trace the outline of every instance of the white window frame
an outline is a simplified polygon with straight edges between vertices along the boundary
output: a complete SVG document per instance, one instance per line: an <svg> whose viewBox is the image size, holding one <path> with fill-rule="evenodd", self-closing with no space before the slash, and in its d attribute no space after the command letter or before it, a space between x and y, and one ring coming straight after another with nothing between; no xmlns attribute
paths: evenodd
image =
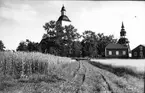
<svg viewBox="0 0 145 93"><path fill-rule="evenodd" d="M121 52L124 54L122 55L126 55L126 51Z"/></svg>
<svg viewBox="0 0 145 93"><path fill-rule="evenodd" d="M112 55L112 51L109 51L109 55Z"/></svg>
<svg viewBox="0 0 145 93"><path fill-rule="evenodd" d="M119 55L119 51L116 51L116 55Z"/></svg>

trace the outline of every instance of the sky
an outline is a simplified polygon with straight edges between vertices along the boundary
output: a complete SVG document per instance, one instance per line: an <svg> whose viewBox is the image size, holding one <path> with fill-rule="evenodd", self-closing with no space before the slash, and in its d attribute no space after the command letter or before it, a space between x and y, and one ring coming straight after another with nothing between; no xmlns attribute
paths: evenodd
<svg viewBox="0 0 145 93"><path fill-rule="evenodd" d="M26 41L24 40L29 39L30 41L39 42L40 42L44 33L46 33L43 27L43 25L51 20L53 20L57 21L57 20L61 14L60 13L61 8L64 3L66 10L66 14L72 22L71 23L78 31L80 34L86 30L90 30L95 32L96 34L99 33L104 33L104 35L108 35L112 34L115 38L119 39L120 37L120 33L122 21L123 21L127 35L128 40L129 38L131 50L140 44L145 44L145 11L145 2L141 1L61 1L31 0L0 0L0 40L2 40L6 48L11 50L11 49L15 50L18 46L21 41Z"/></svg>

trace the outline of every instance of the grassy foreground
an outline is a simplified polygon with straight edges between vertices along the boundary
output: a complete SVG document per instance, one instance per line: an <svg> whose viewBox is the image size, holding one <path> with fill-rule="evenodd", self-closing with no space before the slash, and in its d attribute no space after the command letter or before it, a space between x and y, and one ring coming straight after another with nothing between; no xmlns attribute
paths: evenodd
<svg viewBox="0 0 145 93"><path fill-rule="evenodd" d="M10 87L11 88L16 86L20 84L31 83L39 83L43 81L46 82L54 82L58 80L64 80L60 78L59 78L57 73L61 72L61 69L68 65L71 61L71 60L72 59L63 57L59 57L52 55L39 53L31 52L33 53L19 52L0 52L0 91L2 91L2 93Z"/></svg>
<svg viewBox="0 0 145 93"><path fill-rule="evenodd" d="M138 72L131 68L123 67L116 67L112 65L108 65L97 62L89 61L91 62L85 61L80 61L76 62L72 61L71 60L70 58L54 56L52 55L37 53L15 52L0 52L0 93L143 93L144 89L144 72Z"/></svg>

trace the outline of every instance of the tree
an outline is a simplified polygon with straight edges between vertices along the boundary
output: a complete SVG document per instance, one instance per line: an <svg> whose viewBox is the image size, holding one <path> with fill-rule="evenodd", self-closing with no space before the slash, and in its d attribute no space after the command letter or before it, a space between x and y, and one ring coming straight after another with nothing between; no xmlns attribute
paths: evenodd
<svg viewBox="0 0 145 93"><path fill-rule="evenodd" d="M77 33L77 29L74 29L76 28L72 25L67 25L69 26L65 26L64 29L64 36L62 38L63 43L62 44L66 46L64 47L68 47L64 49L67 49L68 53L67 51L68 54L66 55L71 56L72 55L73 47L72 49L73 43L73 42L78 41L80 37L81 37L79 33Z"/></svg>
<svg viewBox="0 0 145 93"><path fill-rule="evenodd" d="M63 35L64 35L63 30L64 28L58 25L56 25L56 22L52 20L52 21L45 23L45 25L43 27L44 29L47 33L44 34L42 39L40 43L39 44L40 48L38 49L43 53L51 53L51 54L55 53L55 55L56 55L60 54L58 53L60 49L61 48L59 48L62 42L61 40Z"/></svg>
<svg viewBox="0 0 145 93"><path fill-rule="evenodd" d="M82 56L85 57L85 56L92 57L97 57L98 56L97 43L97 41L96 43L97 39L95 33L96 32L90 31L86 31L84 32L83 33L83 39L81 43L83 48L82 49Z"/></svg>
<svg viewBox="0 0 145 93"><path fill-rule="evenodd" d="M83 31L83 36L82 45L83 49L82 47L82 56L97 57L99 56L104 57L105 55L105 47L110 43L116 43L117 41L117 40L116 38L115 40L113 35L106 36L102 33L98 33L96 36L95 32L91 31L85 31L84 33Z"/></svg>
<svg viewBox="0 0 145 93"><path fill-rule="evenodd" d="M36 51L38 51L38 43L33 42L29 41L31 42L28 42L27 48L29 52Z"/></svg>
<svg viewBox="0 0 145 93"><path fill-rule="evenodd" d="M0 51L4 51L5 47L1 39L0 41Z"/></svg>
<svg viewBox="0 0 145 93"><path fill-rule="evenodd" d="M38 51L38 44L40 43L34 42L29 41L31 40L26 39L26 41L21 41L19 44L19 45L16 50L19 51L27 51L31 52L34 51Z"/></svg>
<svg viewBox="0 0 145 93"><path fill-rule="evenodd" d="M21 41L19 44L19 45L16 50L19 51L28 51L26 42L25 41Z"/></svg>
<svg viewBox="0 0 145 93"><path fill-rule="evenodd" d="M71 48L72 48L71 58L72 57L81 57L82 53L82 46L80 41L74 41L72 44Z"/></svg>
<svg viewBox="0 0 145 93"><path fill-rule="evenodd" d="M63 27L61 25L57 25L55 21L51 21L47 23L44 23L46 24L42 27L44 27L44 30L48 31L46 32L48 33L44 34L42 39L40 43L41 52L52 53L50 54L54 53L58 55L65 56L70 56L72 53L72 44L73 42L78 40L80 37L79 33L77 33L77 29L75 29L75 27L71 25Z"/></svg>
<svg viewBox="0 0 145 93"><path fill-rule="evenodd" d="M72 25L67 25L69 26L65 26L64 31L65 35L64 38L65 36L68 41L76 41L74 40L78 41L80 37L80 35L81 34L77 33L77 29Z"/></svg>
<svg viewBox="0 0 145 93"><path fill-rule="evenodd" d="M55 25L56 27L56 22L52 20L50 22L44 23L46 24L42 27L46 30L48 37L55 37L56 36Z"/></svg>
<svg viewBox="0 0 145 93"><path fill-rule="evenodd" d="M98 39L98 42L97 40L98 44L97 50L98 48L98 54L103 57L105 56L105 47L110 43L116 43L117 41L118 40L113 38L115 37L112 35L106 36L102 33L98 33L97 35Z"/></svg>

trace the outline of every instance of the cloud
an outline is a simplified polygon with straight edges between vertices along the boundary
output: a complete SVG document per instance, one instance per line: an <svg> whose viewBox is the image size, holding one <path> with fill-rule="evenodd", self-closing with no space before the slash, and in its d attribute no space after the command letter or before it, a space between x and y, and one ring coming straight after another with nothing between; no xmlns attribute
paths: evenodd
<svg viewBox="0 0 145 93"><path fill-rule="evenodd" d="M17 22L27 21L31 21L35 19L37 15L37 12L28 4L19 4L7 2L5 2L3 6L0 7L0 17L7 19L16 21Z"/></svg>
<svg viewBox="0 0 145 93"><path fill-rule="evenodd" d="M20 40L24 40L28 38L29 39L33 41L40 41L42 36L44 32L44 30L42 26L47 22L51 20L57 20L60 15L60 11L63 4L66 8L66 13L72 22L71 24L75 26L75 28L77 28L80 33L86 30L91 30L96 32L97 33L111 34L115 35L115 38L119 38L119 34L121 27L121 21L124 21L125 29L127 32L127 36L128 36L132 46L136 44L143 42L144 38L143 34L145 27L144 29L145 20L144 16L145 16L144 8L145 3L140 2L136 3L132 2L120 2L118 1L113 3L113 2L105 2L80 1L49 1L41 0L43 1L33 0L0 0L0 39L5 41L3 42L6 43L6 47L11 48L16 48ZM138 38L133 38L136 36ZM136 16L136 18L133 17Z"/></svg>

